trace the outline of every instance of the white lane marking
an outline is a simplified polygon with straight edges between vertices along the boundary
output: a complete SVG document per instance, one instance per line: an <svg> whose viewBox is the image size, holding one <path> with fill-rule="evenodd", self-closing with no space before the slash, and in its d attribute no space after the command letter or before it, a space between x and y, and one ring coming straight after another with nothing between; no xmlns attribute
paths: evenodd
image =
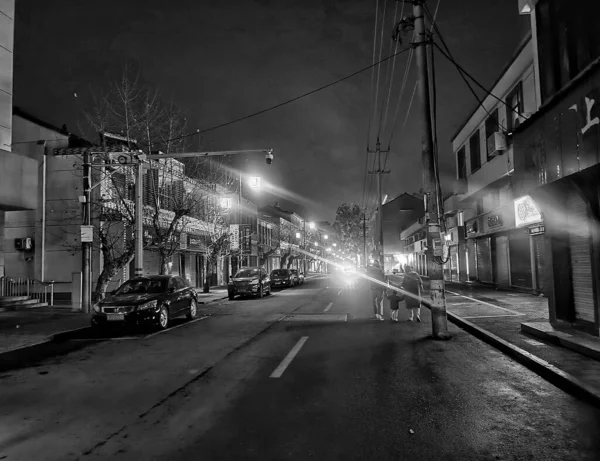
<svg viewBox="0 0 600 461"><path fill-rule="evenodd" d="M477 316L460 316L461 318L466 319L473 319L490 318L516 316L526 315L525 314L519 313L517 314L501 314L497 315Z"/></svg>
<svg viewBox="0 0 600 461"><path fill-rule="evenodd" d="M341 296L342 290L339 290L337 293L338 297L340 294Z"/></svg>
<svg viewBox="0 0 600 461"><path fill-rule="evenodd" d="M308 338L308 336L303 336L290 351L287 355L275 370L271 373L270 378L280 378L286 369L294 358L298 353Z"/></svg>
<svg viewBox="0 0 600 461"><path fill-rule="evenodd" d="M179 325L174 326L151 334L144 337L145 338L149 338L178 328L181 327L192 324L198 321L203 320L209 317L208 315L202 317L189 321L188 321Z"/></svg>
<svg viewBox="0 0 600 461"><path fill-rule="evenodd" d="M331 308L333 304L334 303L329 303L325 309L324 308L324 312L326 312L330 310L328 309L332 309Z"/></svg>
<svg viewBox="0 0 600 461"><path fill-rule="evenodd" d="M505 308L483 301L467 296L447 290L446 289L447 292L457 296L459 296L470 300L476 302L486 305L512 313L516 315L524 315L524 314ZM452 305L451 303L450 306Z"/></svg>

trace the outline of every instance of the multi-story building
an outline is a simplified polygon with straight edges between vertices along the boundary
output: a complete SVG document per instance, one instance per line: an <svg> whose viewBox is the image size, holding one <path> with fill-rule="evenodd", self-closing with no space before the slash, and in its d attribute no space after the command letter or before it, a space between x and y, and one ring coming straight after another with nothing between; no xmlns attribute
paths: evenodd
<svg viewBox="0 0 600 461"><path fill-rule="evenodd" d="M456 182L454 194L444 201L447 234L446 241L450 248L446 266L446 276L463 281L478 281L502 286L541 290L544 286L538 274L544 263L543 241L539 236L539 226L531 227L527 224L515 220L514 199L519 197L514 190L514 150L513 133L523 121L530 117L539 108L539 98L536 83L537 77L532 36L528 33L492 87L489 94L468 116L452 138L452 146L456 161Z"/></svg>
<svg viewBox="0 0 600 461"><path fill-rule="evenodd" d="M35 210L37 205L39 161L31 157L12 152L14 143L12 129L13 103L13 67L15 0L4 0L0 4L0 167L0 278L11 274L11 269L5 262L5 251L12 251L13 241L6 248L4 238L5 215L6 211L29 210Z"/></svg>
<svg viewBox="0 0 600 461"><path fill-rule="evenodd" d="M424 209L424 203L422 199L407 193L402 193L401 195L387 202L382 205L383 237L384 269L389 272L403 263L402 257L403 251L403 240L400 234L415 221L419 217L423 215ZM378 223L376 221L376 232Z"/></svg>
<svg viewBox="0 0 600 461"><path fill-rule="evenodd" d="M538 97L541 103L539 111L514 130L516 196L521 199L516 205L516 219L528 225L532 222L542 223L536 226L544 231L544 244L545 264L539 270L545 275L551 322L555 324L569 323L596 336L600 336L600 235L598 223L600 219L600 164L600 33L597 26L597 0L518 0L519 12L530 15L536 66L540 69Z"/></svg>
<svg viewBox="0 0 600 461"><path fill-rule="evenodd" d="M267 205L259 209L259 213L262 219L271 223L276 231L276 236L272 241L272 245L277 249L268 257L272 260L271 265L273 268L284 267L289 267L298 269L303 267L304 257L300 251L306 245L306 222L302 217L291 211L283 210L280 206L278 201L273 205Z"/></svg>
<svg viewBox="0 0 600 461"><path fill-rule="evenodd" d="M413 222L400 232L400 237L402 244L402 256L400 259L400 265L408 264L421 275L428 276L428 271L426 253L426 228L422 209L421 216L413 221Z"/></svg>

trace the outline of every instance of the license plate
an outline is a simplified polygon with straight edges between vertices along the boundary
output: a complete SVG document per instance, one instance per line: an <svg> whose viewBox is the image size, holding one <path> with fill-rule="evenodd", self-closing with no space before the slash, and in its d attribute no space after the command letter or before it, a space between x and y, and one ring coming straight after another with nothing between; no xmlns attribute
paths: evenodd
<svg viewBox="0 0 600 461"><path fill-rule="evenodd" d="M124 320L124 314L107 314L107 320L110 321L120 321Z"/></svg>

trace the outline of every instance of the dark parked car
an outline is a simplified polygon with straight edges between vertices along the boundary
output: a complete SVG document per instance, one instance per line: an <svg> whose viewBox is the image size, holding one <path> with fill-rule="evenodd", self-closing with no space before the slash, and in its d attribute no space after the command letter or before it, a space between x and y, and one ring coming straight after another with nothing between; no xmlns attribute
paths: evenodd
<svg viewBox="0 0 600 461"><path fill-rule="evenodd" d="M93 307L92 326L97 326L119 324L133 324L138 325L153 324L165 330L169 325L172 318L184 315L191 320L197 315L197 297L195 292L182 277L170 275L155 275L157 276L136 277L126 282L104 299Z"/></svg>
<svg viewBox="0 0 600 461"><path fill-rule="evenodd" d="M299 285L303 284L304 282L304 275L303 273L299 273L298 270L294 269L292 269L290 270L294 278L296 284Z"/></svg>
<svg viewBox="0 0 600 461"><path fill-rule="evenodd" d="M276 269L271 272L271 282L273 286L284 286L293 287L295 283L294 277L290 269Z"/></svg>
<svg viewBox="0 0 600 461"><path fill-rule="evenodd" d="M260 297L262 297L271 293L271 280L268 274L264 269L257 267L249 267L239 270L232 278L231 276L228 285L228 296L231 301L237 295L250 295Z"/></svg>

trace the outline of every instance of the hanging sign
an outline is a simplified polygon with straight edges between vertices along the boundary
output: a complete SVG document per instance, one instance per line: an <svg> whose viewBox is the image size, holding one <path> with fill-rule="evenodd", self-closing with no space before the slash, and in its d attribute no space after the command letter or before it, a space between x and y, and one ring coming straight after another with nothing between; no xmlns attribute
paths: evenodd
<svg viewBox="0 0 600 461"><path fill-rule="evenodd" d="M535 203L530 196L524 196L514 200L515 218L515 223L516 227L520 227L535 223L539 223L543 221L543 219Z"/></svg>
<svg viewBox="0 0 600 461"><path fill-rule="evenodd" d="M93 226L91 225L82 225L80 229L81 234L81 242L84 243L89 243L93 242Z"/></svg>

